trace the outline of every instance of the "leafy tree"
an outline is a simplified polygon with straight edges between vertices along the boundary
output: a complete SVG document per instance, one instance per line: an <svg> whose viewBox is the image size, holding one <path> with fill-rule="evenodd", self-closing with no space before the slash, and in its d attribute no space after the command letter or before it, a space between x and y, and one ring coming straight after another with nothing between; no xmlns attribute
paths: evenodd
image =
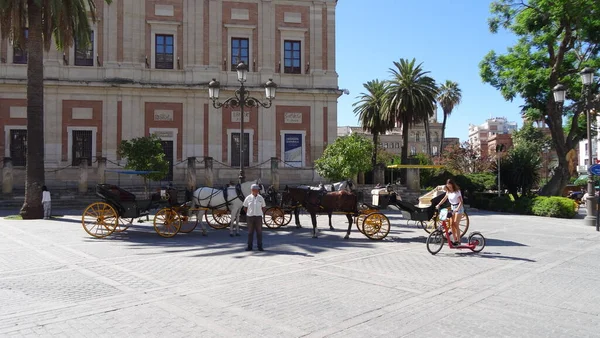
<svg viewBox="0 0 600 338"><path fill-rule="evenodd" d="M377 149L377 153L378 163L381 164L389 165L394 164L399 164L401 163L400 156L396 154L394 154L388 151L383 148L378 146Z"/></svg>
<svg viewBox="0 0 600 338"><path fill-rule="evenodd" d="M385 90L385 83L376 79L363 84L364 87L367 91L367 93L361 93L359 97L357 97L360 101L353 103L354 113L358 116L361 127L372 134L374 147L373 150L371 162L373 167L377 166L378 143L379 145L378 137L387 131L393 129L394 125L393 121L382 119Z"/></svg>
<svg viewBox="0 0 600 338"><path fill-rule="evenodd" d="M480 73L483 80L499 90L508 101L518 96L522 97L525 102L522 110L537 109L543 116L543 120L550 129L558 159L558 165L550 182L543 188L542 193L548 195L559 195L569 179L569 167L567 155L577 144L580 139L577 126L577 122L584 108L581 82L577 72L587 66L598 69L600 64L600 2L596 0L497 0L492 3L491 8L492 17L489 22L491 32L496 33L500 27L508 30L517 35L519 41L502 56L493 51L486 55L480 65ZM563 128L563 111L554 101L552 88L560 83L568 87L567 100L575 102L564 111L572 111L573 118L567 134ZM596 83L591 93L595 93L598 87Z"/></svg>
<svg viewBox="0 0 600 338"><path fill-rule="evenodd" d="M94 0L0 0L0 30L2 39L10 39L18 46L24 46L27 50L28 55L27 76L27 139L25 200L20 212L23 219L41 219L43 215L43 209L41 201L42 193L42 187L45 183L44 164L44 94L43 85L44 73L43 64L44 50L49 51L53 37L58 50L63 50L71 46L76 37L83 47L90 43L88 14L95 23L96 6ZM28 28L28 37L25 39L24 28ZM112 0L106 0L109 4Z"/></svg>
<svg viewBox="0 0 600 338"><path fill-rule="evenodd" d="M436 159L437 164L445 166L445 169L455 175L463 175L473 173L489 172L493 165L493 161L489 158L481 155L481 152L473 147L469 142L465 142L459 145L454 145L447 147L443 153L441 158Z"/></svg>
<svg viewBox="0 0 600 338"><path fill-rule="evenodd" d="M520 199L519 191L521 191L523 196L528 196L533 187L537 186L540 180L540 176L539 171L542 166L542 160L540 156L540 152L532 144L520 144L509 150L508 155L502 160L500 165L501 181L502 187L508 190L515 200Z"/></svg>
<svg viewBox="0 0 600 338"><path fill-rule="evenodd" d="M443 117L441 140L440 141L439 155L440 157L444 149L445 128L446 128L447 119L451 114L455 107L460 104L462 97L462 92L457 83L449 80L446 80L444 84L439 87L439 92L437 100L442 108L444 116Z"/></svg>
<svg viewBox="0 0 600 338"><path fill-rule="evenodd" d="M333 144L328 145L321 157L315 161L315 167L318 174L330 180L334 181L352 178L361 172L367 172L371 170L372 166L370 158L374 150L373 142L354 133L350 135L338 138Z"/></svg>
<svg viewBox="0 0 600 338"><path fill-rule="evenodd" d="M390 72L392 77L388 84L386 93L383 118L391 122L400 122L402 125L403 145L402 143L401 157L402 163L408 163L408 141L409 127L418 123L425 123L428 154L431 156L431 139L429 129L429 118L435 113L436 101L438 90L435 81L432 77L428 76L429 72L422 69L422 64L417 65L415 58L409 61L401 58L399 62L394 62L395 68L390 68ZM402 174L405 182L405 169Z"/></svg>
<svg viewBox="0 0 600 338"><path fill-rule="evenodd" d="M128 160L125 168L138 171L157 171L154 173L139 175L144 178L145 187L148 179L155 181L162 180L169 171L169 162L166 160L160 139L155 135L141 137L128 140L123 140L119 146L118 154Z"/></svg>
<svg viewBox="0 0 600 338"><path fill-rule="evenodd" d="M534 150L538 152L542 152L543 148L551 145L551 140L541 129L534 127L533 122L525 122L522 128L514 132L512 135L513 144L516 146L526 145L530 145Z"/></svg>

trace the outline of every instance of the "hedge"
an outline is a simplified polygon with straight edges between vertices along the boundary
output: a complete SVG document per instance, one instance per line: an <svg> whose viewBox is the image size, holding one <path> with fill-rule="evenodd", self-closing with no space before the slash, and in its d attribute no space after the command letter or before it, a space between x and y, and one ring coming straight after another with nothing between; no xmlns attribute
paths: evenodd
<svg viewBox="0 0 600 338"><path fill-rule="evenodd" d="M503 212L507 212L526 215L532 215L548 217L567 218L573 218L576 213L572 199L561 197L553 197L539 196L532 198L526 197L522 197L514 201L507 195L498 196L494 194L486 193L476 193L472 198L470 206L478 209Z"/></svg>

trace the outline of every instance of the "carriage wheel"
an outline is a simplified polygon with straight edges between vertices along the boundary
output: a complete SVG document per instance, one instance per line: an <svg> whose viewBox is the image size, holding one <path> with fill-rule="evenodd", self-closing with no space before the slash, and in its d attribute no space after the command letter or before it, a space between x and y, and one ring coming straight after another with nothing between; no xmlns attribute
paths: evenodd
<svg viewBox="0 0 600 338"><path fill-rule="evenodd" d="M366 214L365 214L361 212L356 218L355 221L356 226L360 233L365 234L363 224L365 217L366 219Z"/></svg>
<svg viewBox="0 0 600 338"><path fill-rule="evenodd" d="M154 228L157 233L162 237L169 238L174 236L178 233L180 229L182 224L180 215L174 210L169 208L164 208L159 210L156 214L154 218Z"/></svg>
<svg viewBox="0 0 600 338"><path fill-rule="evenodd" d="M117 226L119 217L115 209L109 204L105 202L96 202L89 205L84 211L82 215L82 224L85 231L90 235L97 238L103 238L113 233Z"/></svg>
<svg viewBox="0 0 600 338"><path fill-rule="evenodd" d="M190 215L182 216L181 217L182 224L180 230L179 228L179 232L184 233L189 233L193 231L197 226L199 222L199 220L197 212L187 212L191 214Z"/></svg>
<svg viewBox="0 0 600 338"><path fill-rule="evenodd" d="M285 212L281 208L277 207L271 207L265 210L263 221L266 226L271 229L278 229L283 225L285 216Z"/></svg>
<svg viewBox="0 0 600 338"><path fill-rule="evenodd" d="M421 221L421 227L429 234L436 230L442 223L442 221L438 221L437 213L431 220L427 221Z"/></svg>
<svg viewBox="0 0 600 338"><path fill-rule="evenodd" d="M282 226L286 226L287 225L291 222L292 218L293 211L287 212L284 211Z"/></svg>
<svg viewBox="0 0 600 338"><path fill-rule="evenodd" d="M210 217L208 212L205 213L205 218L208 225L214 229L226 229L229 225L231 220L231 216L228 211L224 210L211 210Z"/></svg>
<svg viewBox="0 0 600 338"><path fill-rule="evenodd" d="M134 220L134 218L125 218L119 217L117 226L115 230L115 232L122 232L128 229L132 224Z"/></svg>
<svg viewBox="0 0 600 338"><path fill-rule="evenodd" d="M369 239L376 240L380 240L386 237L390 230L390 223L388 218L381 213L377 212L376 213L372 213L366 216L363 222L364 233Z"/></svg>

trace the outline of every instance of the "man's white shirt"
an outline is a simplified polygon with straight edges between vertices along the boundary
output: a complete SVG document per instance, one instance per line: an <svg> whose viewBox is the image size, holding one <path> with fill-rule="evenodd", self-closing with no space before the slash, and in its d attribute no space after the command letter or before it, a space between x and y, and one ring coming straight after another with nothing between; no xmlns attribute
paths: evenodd
<svg viewBox="0 0 600 338"><path fill-rule="evenodd" d="M243 206L247 208L247 210L246 215L251 217L252 216L263 216L262 208L266 208L266 204L264 199L259 193L255 196L251 194L246 197L244 201Z"/></svg>

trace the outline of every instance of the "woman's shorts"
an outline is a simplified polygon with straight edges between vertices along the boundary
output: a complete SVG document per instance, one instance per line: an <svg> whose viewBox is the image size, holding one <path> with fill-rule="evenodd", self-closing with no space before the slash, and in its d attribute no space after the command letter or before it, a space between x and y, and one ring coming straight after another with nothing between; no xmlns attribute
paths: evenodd
<svg viewBox="0 0 600 338"><path fill-rule="evenodd" d="M459 210L458 205L451 205L451 209L453 214L464 214L464 207L460 207L460 209Z"/></svg>

